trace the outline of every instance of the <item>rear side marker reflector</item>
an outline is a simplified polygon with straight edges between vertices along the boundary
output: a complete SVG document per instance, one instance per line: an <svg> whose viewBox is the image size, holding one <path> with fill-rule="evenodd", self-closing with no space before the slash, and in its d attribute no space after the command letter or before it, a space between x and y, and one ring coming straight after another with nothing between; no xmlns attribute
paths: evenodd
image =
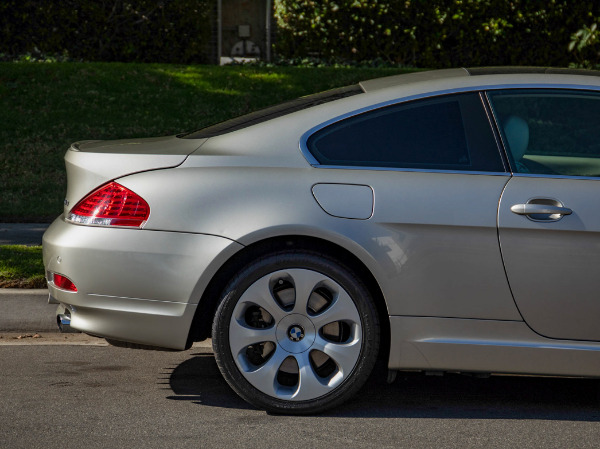
<svg viewBox="0 0 600 449"><path fill-rule="evenodd" d="M150 215L150 208L146 201L134 192L115 182L111 182L102 186L77 203L71 210L67 218L67 221L80 224L102 226L111 226L142 227Z"/></svg>
<svg viewBox="0 0 600 449"><path fill-rule="evenodd" d="M54 285L58 288L61 289L73 292L77 292L77 289L74 283L69 279L65 276L58 274L54 273L53 278Z"/></svg>

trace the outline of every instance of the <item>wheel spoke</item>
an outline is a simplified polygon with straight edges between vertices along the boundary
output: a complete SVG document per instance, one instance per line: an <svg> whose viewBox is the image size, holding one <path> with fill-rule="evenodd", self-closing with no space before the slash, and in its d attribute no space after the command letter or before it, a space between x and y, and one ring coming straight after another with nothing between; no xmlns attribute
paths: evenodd
<svg viewBox="0 0 600 449"><path fill-rule="evenodd" d="M315 271L295 269L296 270L288 270L293 279L295 288L295 304L292 313L307 315L307 307L311 294L317 285L317 284L329 278Z"/></svg>
<svg viewBox="0 0 600 449"><path fill-rule="evenodd" d="M327 324L338 321L343 321L351 323L360 324L360 317L354 303L348 294L344 290L340 289L331 305L323 312L311 318L315 326L319 329Z"/></svg>
<svg viewBox="0 0 600 449"><path fill-rule="evenodd" d="M263 366L253 371L247 371L242 369L242 374L254 387L267 394L275 397L279 397L278 386L276 379L279 368L285 359L289 354L278 346L277 345L275 352Z"/></svg>
<svg viewBox="0 0 600 449"><path fill-rule="evenodd" d="M299 384L297 392L292 399L296 400L309 400L324 395L333 389L330 386L318 377L311 365L308 351L295 355L297 361L299 366Z"/></svg>
<svg viewBox="0 0 600 449"><path fill-rule="evenodd" d="M247 347L253 344L270 341L276 343L276 338L273 328L263 329L254 328L246 326L234 319L230 323L229 338L229 342L232 353L235 357Z"/></svg>
<svg viewBox="0 0 600 449"><path fill-rule="evenodd" d="M341 344L327 341L318 335L312 348L320 351L324 353L328 356L335 362L343 377L345 377L349 375L356 364L360 354L361 346L361 342L360 338L354 338L348 343Z"/></svg>
<svg viewBox="0 0 600 449"><path fill-rule="evenodd" d="M285 316L285 312L274 299L271 292L269 283L272 276L265 276L253 283L242 295L234 311L234 316L239 316L248 304L253 304L263 308L265 310L274 318L275 322L277 322Z"/></svg>

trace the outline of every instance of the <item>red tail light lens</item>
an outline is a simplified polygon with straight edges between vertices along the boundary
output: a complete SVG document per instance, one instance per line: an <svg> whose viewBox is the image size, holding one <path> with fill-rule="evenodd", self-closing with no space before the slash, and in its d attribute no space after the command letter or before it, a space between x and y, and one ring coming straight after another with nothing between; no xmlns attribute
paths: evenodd
<svg viewBox="0 0 600 449"><path fill-rule="evenodd" d="M77 289L73 282L65 276L58 274L54 273L53 277L53 281L56 287L65 290L75 292L77 292Z"/></svg>
<svg viewBox="0 0 600 449"><path fill-rule="evenodd" d="M134 192L115 182L111 182L101 187L87 196L73 207L68 215L67 220L75 223L92 225L107 226L116 226L141 227L149 217L150 209L146 201Z"/></svg>

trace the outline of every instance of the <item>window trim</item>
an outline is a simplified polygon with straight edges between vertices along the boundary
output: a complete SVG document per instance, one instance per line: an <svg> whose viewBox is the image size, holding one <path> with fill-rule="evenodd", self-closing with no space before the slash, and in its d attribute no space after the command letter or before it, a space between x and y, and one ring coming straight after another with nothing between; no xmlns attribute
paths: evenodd
<svg viewBox="0 0 600 449"><path fill-rule="evenodd" d="M596 181L600 181L600 177L583 176L571 175L545 174L523 173L515 173L510 174L514 177L538 178L551 179L560 179L581 180Z"/></svg>
<svg viewBox="0 0 600 449"><path fill-rule="evenodd" d="M571 84L541 83L508 83L504 84L482 85L447 89L411 95L369 105L332 118L311 128L300 136L299 149L302 155L313 168L356 170L391 171L460 174L507 176L524 175L513 172L511 167L507 165L508 158L504 144L498 130L496 119L487 97L487 91L514 89L558 89L600 92L600 86ZM329 165L319 163L308 149L307 141L313 134L326 127L349 118L368 112L403 103L428 98L470 92L478 92L482 100L488 121L492 129L497 145L499 154L503 162L505 172L488 172L461 170L448 170L417 168L405 168L373 166ZM543 177L552 177L581 179L583 177L559 175L536 175ZM589 178L598 180L600 178Z"/></svg>

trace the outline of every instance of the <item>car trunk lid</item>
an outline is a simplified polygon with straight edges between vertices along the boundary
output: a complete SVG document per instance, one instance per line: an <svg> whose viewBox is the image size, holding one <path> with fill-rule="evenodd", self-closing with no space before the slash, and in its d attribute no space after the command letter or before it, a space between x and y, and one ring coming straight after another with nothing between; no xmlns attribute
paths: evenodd
<svg viewBox="0 0 600 449"><path fill-rule="evenodd" d="M67 190L64 209L65 214L81 199L87 194L106 182L135 173L152 170L175 167L184 162L188 155L200 147L207 139L191 140L178 138L174 136L168 137L103 141L98 140L74 142L64 156L67 174Z"/></svg>

